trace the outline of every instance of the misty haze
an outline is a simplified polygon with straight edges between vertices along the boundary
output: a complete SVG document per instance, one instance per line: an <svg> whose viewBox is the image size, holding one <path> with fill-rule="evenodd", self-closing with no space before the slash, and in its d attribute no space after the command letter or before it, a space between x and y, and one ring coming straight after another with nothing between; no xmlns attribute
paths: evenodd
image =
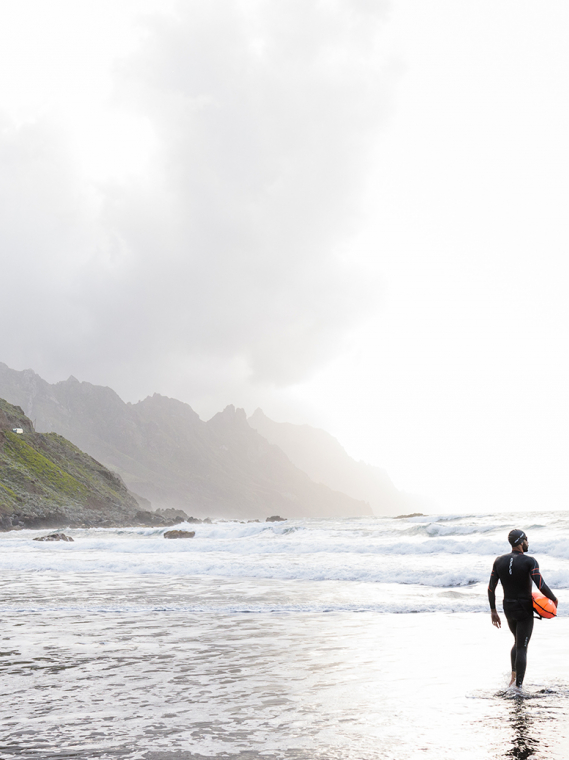
<svg viewBox="0 0 569 760"><path fill-rule="evenodd" d="M414 760L418 758L556 760L569 755L566 590L569 584L567 455L569 420L567 257L569 9L559 0L547 3L371 0L93 0L0 0L0 617L2 621L0 758L32 760Z"/></svg>

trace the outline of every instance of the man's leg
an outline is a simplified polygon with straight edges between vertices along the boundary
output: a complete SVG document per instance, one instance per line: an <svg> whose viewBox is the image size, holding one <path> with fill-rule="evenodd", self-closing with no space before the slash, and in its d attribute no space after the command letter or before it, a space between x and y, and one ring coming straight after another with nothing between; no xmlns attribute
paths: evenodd
<svg viewBox="0 0 569 760"><path fill-rule="evenodd" d="M518 621L506 618L509 628L514 636L514 644L511 650L511 678L509 686L512 686L516 680L516 633Z"/></svg>
<svg viewBox="0 0 569 760"><path fill-rule="evenodd" d="M525 674L527 662L527 648L532 635L534 622L533 615L532 614L520 621L508 620L508 624L515 638L515 642L511 652L512 669L513 675L515 672L515 683L518 688L522 686Z"/></svg>

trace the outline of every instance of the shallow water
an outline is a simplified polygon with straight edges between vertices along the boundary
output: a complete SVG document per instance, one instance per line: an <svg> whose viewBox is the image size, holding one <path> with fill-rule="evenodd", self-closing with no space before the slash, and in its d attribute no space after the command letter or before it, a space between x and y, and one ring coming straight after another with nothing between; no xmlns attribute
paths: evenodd
<svg viewBox="0 0 569 760"><path fill-rule="evenodd" d="M565 657L569 619L537 623L531 646L525 700L504 694L510 637L506 630L496 631L485 614L386 614L367 612L288 612L240 613L192 611L220 592L237 604L281 593L269 580L256 595L248 582L225 584L221 579L176 583L161 576L147 576L139 589L129 577L121 589L115 578L51 578L44 599L39 592L46 578L31 583L32 597L24 598L22 577L15 584L4 583L4 593L18 598L5 601L1 611L0 676L2 686L0 758L160 758L225 757L254 752L265 758L342 758L346 760L423 757L426 752L441 758L562 758L568 732L569 682ZM181 608L174 611L140 604L143 599L162 597ZM297 583L301 594L318 593L318 584Z"/></svg>
<svg viewBox="0 0 569 760"><path fill-rule="evenodd" d="M414 523L376 532L353 521L325 526L296 524L296 532L232 535L232 524L209 527L211 544L167 542L154 532L74 532L75 544L33 544L28 531L0 536L0 758L121 758L133 760L202 760L206 758L264 758L268 760L402 760L425 757L476 760L503 758L555 760L569 757L569 668L566 657L569 617L536 623L529 651L525 693L521 698L506 691L511 633L493 628L485 608L485 582L459 585L478 564L489 574L492 556L445 549L438 534L437 523L423 524L417 540ZM365 546L381 548L380 532L388 534L383 545L423 543L415 553L364 552ZM554 565L561 577L566 559L544 552L540 560L547 580ZM361 554L368 556L365 573L351 580L338 579L343 567L355 574ZM400 572L417 583L395 583L389 569L394 556ZM444 586L439 581L455 573L459 584ZM255 568L257 559L264 577L243 574ZM219 574L220 554L227 558L225 576ZM556 539L546 546L560 554ZM489 537L489 552L495 553L494 537ZM383 573L384 582L365 580ZM453 569L456 556L467 561ZM480 520L477 541L486 526ZM467 528L465 517L456 526Z"/></svg>

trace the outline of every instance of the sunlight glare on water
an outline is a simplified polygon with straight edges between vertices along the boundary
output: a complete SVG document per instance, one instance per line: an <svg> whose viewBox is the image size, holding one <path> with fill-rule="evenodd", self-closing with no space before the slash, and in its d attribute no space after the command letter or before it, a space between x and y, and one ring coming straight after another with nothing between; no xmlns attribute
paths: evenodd
<svg viewBox="0 0 569 760"><path fill-rule="evenodd" d="M424 524L420 539L399 524L385 540L386 554L369 526L333 524L327 531L321 520L310 552L299 546L313 527L287 534L273 532L266 538L230 537L210 538L218 547L181 549L153 534L135 535L98 531L94 548L92 535L76 531L73 545L33 545L26 532L1 535L0 676L2 684L0 758L122 758L130 760L200 760L207 758L256 758L291 760L410 760L418 757L482 759L509 758L545 760L567 757L569 686L565 654L569 617L536 623L530 646L524 696L515 698L506 692L511 635L505 626L499 631L492 627L485 606L485 583L462 562L454 571L454 560L469 557L455 545L457 531L443 540ZM539 556L546 579L554 565L560 577L566 571L556 543L550 545L555 556ZM249 577L242 572L276 554L272 577ZM367 555L364 579L337 580L346 567L356 576L364 547L379 549ZM490 569L497 539L489 536L489 554L472 555L472 565ZM218 554L236 558L232 572L222 576L208 573L213 564L219 571ZM414 584L400 584L390 574L391 559L399 573L416 579ZM442 586L439 579L454 577L459 585ZM365 580L383 573L385 582ZM460 585L472 573L475 583ZM329 578L310 579L319 572Z"/></svg>

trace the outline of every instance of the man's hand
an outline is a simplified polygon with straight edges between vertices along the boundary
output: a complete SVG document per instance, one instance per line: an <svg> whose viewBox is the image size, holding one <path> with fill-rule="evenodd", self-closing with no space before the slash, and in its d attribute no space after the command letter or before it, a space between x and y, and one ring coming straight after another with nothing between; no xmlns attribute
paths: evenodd
<svg viewBox="0 0 569 760"><path fill-rule="evenodd" d="M501 628L501 620L499 615L496 610L492 610L491 613L491 617L492 623L495 627L500 628Z"/></svg>

